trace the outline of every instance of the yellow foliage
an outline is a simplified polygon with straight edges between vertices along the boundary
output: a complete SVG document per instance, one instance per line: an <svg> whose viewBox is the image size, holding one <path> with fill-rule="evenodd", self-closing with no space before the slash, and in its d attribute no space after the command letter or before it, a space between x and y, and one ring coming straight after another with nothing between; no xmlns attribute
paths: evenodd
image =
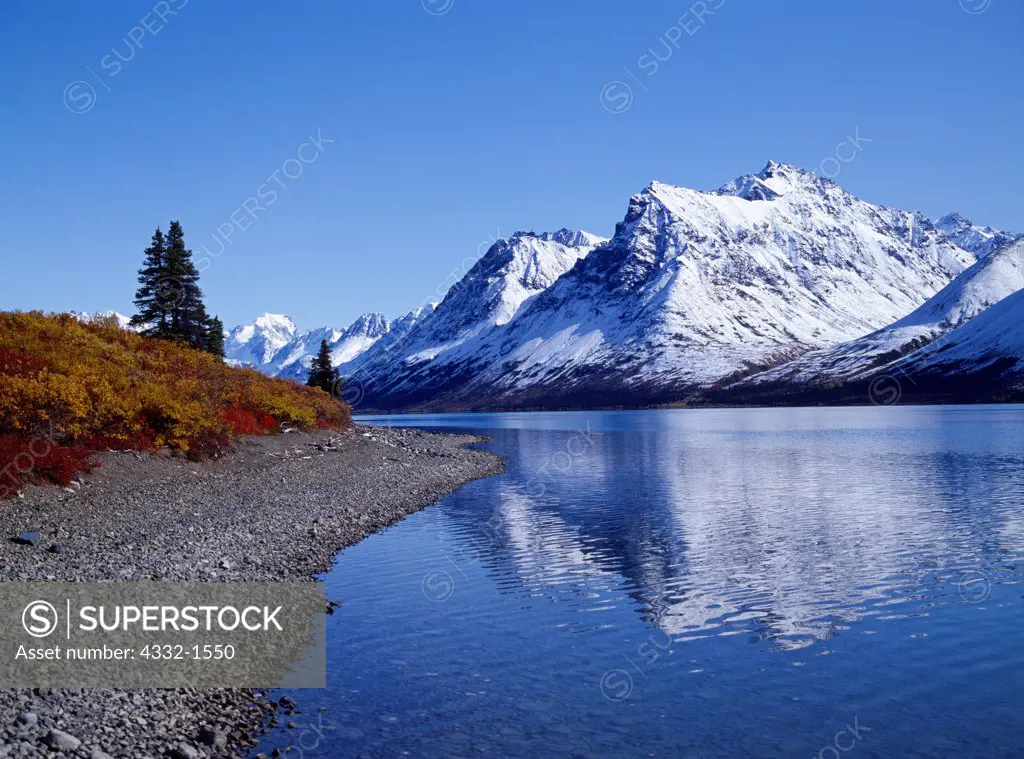
<svg viewBox="0 0 1024 759"><path fill-rule="evenodd" d="M269 378L253 370L232 368L213 356L169 341L150 339L119 328L113 320L87 325L71 316L0 312L0 434L29 435L44 431L55 438L71 442L120 441L131 447L166 446L183 451L198 451L237 435L274 432L282 423L304 429L319 427L344 428L351 420L348 406L319 390L285 380Z"/></svg>

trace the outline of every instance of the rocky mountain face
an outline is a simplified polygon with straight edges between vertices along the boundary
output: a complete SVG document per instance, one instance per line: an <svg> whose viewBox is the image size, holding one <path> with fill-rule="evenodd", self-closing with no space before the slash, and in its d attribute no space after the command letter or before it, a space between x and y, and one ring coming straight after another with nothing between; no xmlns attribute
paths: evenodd
<svg viewBox="0 0 1024 759"><path fill-rule="evenodd" d="M410 393L419 397L443 392L466 368L467 363L475 365L493 355L493 340L533 301L587 256L596 244L605 240L586 233L562 229L557 232L540 234L520 232L507 239L497 241L451 290L433 312L417 323L400 342L366 354L350 374L350 382L359 384L372 396L374 404L388 395L403 396Z"/></svg>
<svg viewBox="0 0 1024 759"><path fill-rule="evenodd" d="M739 382L732 388L738 391L780 391L791 394L803 388L808 392L822 386L873 379L890 371L900 373L895 365L908 355L948 334L1024 287L1024 239L986 254L943 289L910 314L879 330L862 337L808 353L792 361Z"/></svg>
<svg viewBox="0 0 1024 759"><path fill-rule="evenodd" d="M229 331L225 344L227 359L236 365L253 367L272 376L278 376L305 381L311 361L318 351L322 340L327 340L335 365L342 365L353 361L384 337L399 339L421 318L431 311L434 304L428 304L392 322L380 313L365 313L342 331L332 327L322 327L300 332L289 317L277 314L263 314L251 323L239 326Z"/></svg>
<svg viewBox="0 0 1024 759"><path fill-rule="evenodd" d="M878 205L856 198L833 182L791 165L769 162L760 172L740 177L713 191L698 191L655 182L632 197L610 240L567 228L548 233L521 232L495 243L438 304L425 305L392 322L380 314L366 314L344 330L322 328L300 333L286 317L267 315L230 332L228 357L275 375L303 379L321 339L327 339L338 365L364 410L431 410L645 405L711 399L741 402L778 392L795 393L868 380L874 372L912 360L922 373L939 355L922 352L942 339L982 340L980 333L960 332L1024 285L1020 245L1012 234L977 225L954 213L933 222L919 213ZM991 336L983 338L990 354L1011 344Z"/></svg>
<svg viewBox="0 0 1024 759"><path fill-rule="evenodd" d="M932 343L907 356L894 367L892 376L909 381L908 389L914 391L913 383L920 383L926 389L932 386L941 393L949 383L955 383L958 394L966 398L978 400L1000 399L1000 394L1024 389L1024 291L1019 290Z"/></svg>
<svg viewBox="0 0 1024 759"><path fill-rule="evenodd" d="M612 239L589 250L550 282L544 281L505 318L489 320L486 331L468 328L478 323L470 311L481 303L494 303L494 293L515 289L497 266L471 270L438 309L385 358L367 353L351 378L365 385L367 405L383 409L626 405L679 401L694 393L779 364L814 349L853 339L896 321L915 309L978 260L976 253L957 244L946 231L919 214L866 203L829 181L793 166L771 162L760 172L739 178L710 193L655 183L633 197ZM502 256L502 246L495 245L494 260Z"/></svg>
<svg viewBox="0 0 1024 759"><path fill-rule="evenodd" d="M974 224L957 213L950 213L940 219L935 223L936 227L949 240L979 257L983 257L1014 241L1017 235L999 231L987 226L983 227Z"/></svg>

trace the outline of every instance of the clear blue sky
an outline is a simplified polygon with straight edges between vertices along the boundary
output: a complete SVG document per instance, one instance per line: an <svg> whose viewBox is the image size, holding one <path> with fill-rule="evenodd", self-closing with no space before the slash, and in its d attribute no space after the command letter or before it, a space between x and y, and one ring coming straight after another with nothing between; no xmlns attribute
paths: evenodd
<svg viewBox="0 0 1024 759"><path fill-rule="evenodd" d="M229 326L268 310L290 314L304 327L346 324L364 310L396 316L430 297L495 235L568 226L609 235L631 196L653 180L711 189L738 175L759 170L769 157L815 169L859 128L862 146L836 180L862 198L939 216L954 208L977 221L1024 233L1022 118L1024 3L1017 0L803 0L705 0L715 14L696 17L689 0L399 0L283 3L189 0L77 3L8 0L0 6L4 171L0 200L1 309L118 310L130 313L136 270L153 228L179 217L196 256L234 213L244 226L202 276L208 304ZM285 189L270 179L262 210L236 212L276 171ZM301 148L309 164L287 163L318 129L331 143Z"/></svg>

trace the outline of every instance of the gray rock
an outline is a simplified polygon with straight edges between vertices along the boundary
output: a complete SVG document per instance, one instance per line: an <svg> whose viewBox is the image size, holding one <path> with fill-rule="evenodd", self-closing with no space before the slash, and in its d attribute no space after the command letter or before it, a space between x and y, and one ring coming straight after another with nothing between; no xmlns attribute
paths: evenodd
<svg viewBox="0 0 1024 759"><path fill-rule="evenodd" d="M224 749L227 745L228 737L225 732L208 727L202 727L199 734L199 739L202 744L217 749Z"/></svg>
<svg viewBox="0 0 1024 759"><path fill-rule="evenodd" d="M76 751L81 745L81 741L77 738L67 733L52 728L43 739L43 742L52 749L58 751Z"/></svg>
<svg viewBox="0 0 1024 759"><path fill-rule="evenodd" d="M102 473L71 499L58 488L33 488L23 500L0 500L0 522L39 534L35 544L43 549L61 540L68 558L57 561L41 550L10 548L0 562L0 582L160 578L161 582L203 580L212 569L250 582L301 580L330 569L338 551L428 505L470 480L502 473L502 461L489 452L464 448L478 439L413 431L373 434L377 441L359 437L367 429L356 427L338 439L338 452L312 458L273 454L312 442L324 444L330 435L319 432L246 440L215 466L197 468L170 454L104 455ZM298 710L293 700L245 689L196 689L160 691L41 689L0 691L0 713L9 715L0 732L0 758L59 757L200 757L253 755L262 731L277 717L280 731ZM40 740L56 724L81 745L71 750L48 748L57 737ZM380 464L383 455L403 457L401 478ZM18 714L38 713L34 727L18 723ZM184 747L178 742L189 733L195 736ZM396 439L410 444L396 449ZM219 562L232 564L228 573Z"/></svg>
<svg viewBox="0 0 1024 759"><path fill-rule="evenodd" d="M38 714L31 712L26 712L19 715L18 720L22 725L30 726L38 724L39 719Z"/></svg>
<svg viewBox="0 0 1024 759"><path fill-rule="evenodd" d="M171 756L174 759L200 759L202 754L194 747L186 743L181 743L172 749Z"/></svg>
<svg viewBox="0 0 1024 759"><path fill-rule="evenodd" d="M55 542L50 545L48 552L56 554L61 554L65 552L65 549L62 543Z"/></svg>
<svg viewBox="0 0 1024 759"><path fill-rule="evenodd" d="M37 531L22 531L13 540L14 543L24 545L36 546L40 538L40 533Z"/></svg>

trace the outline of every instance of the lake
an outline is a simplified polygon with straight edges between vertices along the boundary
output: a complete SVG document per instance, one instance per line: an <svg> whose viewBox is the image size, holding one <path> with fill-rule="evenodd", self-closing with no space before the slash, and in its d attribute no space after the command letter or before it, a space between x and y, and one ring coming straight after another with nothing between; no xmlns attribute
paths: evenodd
<svg viewBox="0 0 1024 759"><path fill-rule="evenodd" d="M476 433L492 438L487 447L509 458L509 474L467 485L439 503L341 553L325 581L345 606L329 619L328 690L289 692L300 707L299 729L274 732L258 750L293 747L290 756L411 757L1015 757L1024 754L1024 713L1018 700L1024 681L1022 554L1024 547L1024 406L977 406L643 411L367 417L364 423Z"/></svg>

